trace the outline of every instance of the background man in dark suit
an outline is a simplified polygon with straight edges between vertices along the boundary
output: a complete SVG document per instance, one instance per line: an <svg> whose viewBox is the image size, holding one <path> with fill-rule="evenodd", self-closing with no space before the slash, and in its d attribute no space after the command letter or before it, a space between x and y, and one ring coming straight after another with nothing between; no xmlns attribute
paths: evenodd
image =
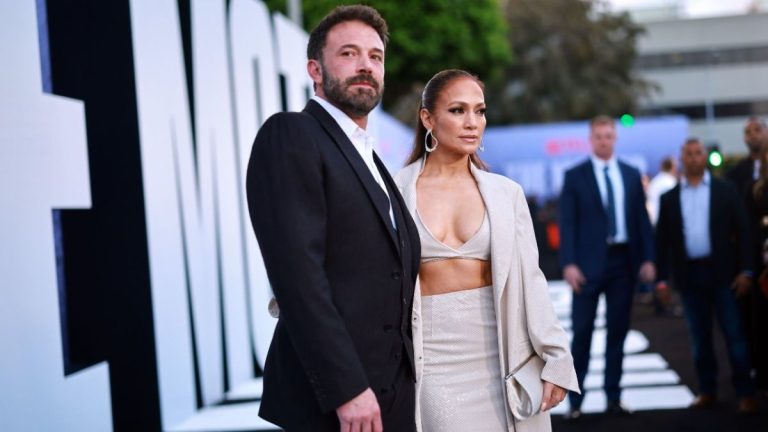
<svg viewBox="0 0 768 432"><path fill-rule="evenodd" d="M616 133L614 119L601 115L590 122L590 138L593 154L589 159L566 172L560 201L561 261L564 278L573 289L572 316L572 350L579 386L582 387L588 367L592 336L599 295L605 292L607 307L607 329L605 379L604 386L607 399L607 413L628 414L628 410L621 404L621 390L618 384L622 374L623 347L629 324L632 299L637 277L646 283L655 279L653 235L645 205L645 198L638 170L616 159L614 152ZM571 392L569 398L571 408L566 418L579 419L583 395Z"/></svg>
<svg viewBox="0 0 768 432"><path fill-rule="evenodd" d="M758 387L762 390L768 390L768 348L765 342L768 319L768 303L756 283L749 295L740 296L737 300L741 315L742 327L750 349L752 365L755 369ZM763 119L756 117L751 117L746 122L744 128L744 141L748 150L748 155L736 164L726 173L726 177L734 183L745 200L746 208L754 212L754 205L753 186L759 177L761 161L760 156L763 148L768 146L768 127ZM762 226L766 226L761 219L758 223L753 224L751 235L753 239L753 261L756 265L762 262L762 242L757 241ZM752 276L757 279L759 273Z"/></svg>
<svg viewBox="0 0 768 432"><path fill-rule="evenodd" d="M742 332L738 309L734 297L748 294L751 283L752 260L748 224L743 201L732 184L714 177L706 169L707 154L703 145L697 138L687 139L682 149L681 160L685 172L680 184L662 196L657 231L657 262L660 282L656 288L663 291L668 289L666 282L670 280L680 292L691 337L693 353L700 393L691 406L697 408L707 408L715 405L717 365L712 343L713 309L727 342L736 392L740 398L739 412L750 413L756 411L747 343Z"/></svg>
<svg viewBox="0 0 768 432"><path fill-rule="evenodd" d="M738 187L739 192L743 192L758 178L760 165L760 154L762 146L766 139L768 134L768 128L764 120L757 117L751 117L746 122L744 128L744 141L748 150L748 155L731 168L726 174L726 177L734 183Z"/></svg>
<svg viewBox="0 0 768 432"><path fill-rule="evenodd" d="M420 246L417 231L393 180L373 150L373 141L366 131L368 114L382 98L385 48L387 40L387 24L374 9L364 6L341 6L325 17L311 33L307 50L308 71L315 84L315 95L301 113L280 113L267 120L255 139L247 174L247 195L252 222L280 313L266 363L260 416L290 431L349 431L367 430L414 431L414 375L410 318L415 278L418 272Z"/></svg>

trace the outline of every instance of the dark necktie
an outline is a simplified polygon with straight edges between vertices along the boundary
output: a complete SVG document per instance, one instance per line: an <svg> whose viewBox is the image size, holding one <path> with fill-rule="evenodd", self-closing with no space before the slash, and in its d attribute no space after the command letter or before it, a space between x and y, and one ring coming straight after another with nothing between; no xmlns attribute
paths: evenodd
<svg viewBox="0 0 768 432"><path fill-rule="evenodd" d="M617 230L616 223L615 205L614 196L614 192L612 183L610 177L608 173L608 166L605 166L603 169L606 187L607 197L606 210L608 221L608 228L609 240L613 240L616 235Z"/></svg>

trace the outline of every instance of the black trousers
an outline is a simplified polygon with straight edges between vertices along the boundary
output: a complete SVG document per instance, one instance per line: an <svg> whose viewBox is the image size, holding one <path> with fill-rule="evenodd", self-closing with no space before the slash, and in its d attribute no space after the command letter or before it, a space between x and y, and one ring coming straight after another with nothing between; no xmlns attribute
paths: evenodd
<svg viewBox="0 0 768 432"><path fill-rule="evenodd" d="M599 279L589 280L582 288L581 293L573 295L572 312L572 321L573 337L571 347L579 388L583 389L583 385L591 356L591 348L594 325L600 293L606 293L606 339L604 388L608 402L619 402L621 398L620 380L623 372L624 342L629 329L634 288L634 280L631 270L628 246L617 245L609 247L605 272ZM569 401L572 408L580 409L585 393L582 389L582 394L568 392Z"/></svg>

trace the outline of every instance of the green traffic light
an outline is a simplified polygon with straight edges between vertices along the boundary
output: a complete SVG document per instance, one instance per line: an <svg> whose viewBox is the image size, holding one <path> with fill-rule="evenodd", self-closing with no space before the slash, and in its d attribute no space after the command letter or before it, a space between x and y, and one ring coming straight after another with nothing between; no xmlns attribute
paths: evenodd
<svg viewBox="0 0 768 432"><path fill-rule="evenodd" d="M709 155L708 160L711 166L716 167L718 167L722 165L723 159L722 154L718 151L712 151Z"/></svg>
<svg viewBox="0 0 768 432"><path fill-rule="evenodd" d="M628 114L623 114L620 118L620 123L625 127L632 127L635 123L635 119L632 115Z"/></svg>

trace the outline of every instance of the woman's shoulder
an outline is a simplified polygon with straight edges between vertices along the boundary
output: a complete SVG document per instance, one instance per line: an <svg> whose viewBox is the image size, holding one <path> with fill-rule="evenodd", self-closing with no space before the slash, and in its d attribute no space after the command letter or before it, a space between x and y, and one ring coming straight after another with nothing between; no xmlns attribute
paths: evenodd
<svg viewBox="0 0 768 432"><path fill-rule="evenodd" d="M394 176L395 183L400 187L402 187L409 182L409 180L413 178L413 176L418 175L419 169L420 171L421 162L417 160L418 161L413 162L397 171Z"/></svg>
<svg viewBox="0 0 768 432"><path fill-rule="evenodd" d="M480 182L484 182L507 193L516 194L522 191L521 185L509 178L500 174L494 173L489 171L485 171L480 169L475 169L475 175Z"/></svg>

